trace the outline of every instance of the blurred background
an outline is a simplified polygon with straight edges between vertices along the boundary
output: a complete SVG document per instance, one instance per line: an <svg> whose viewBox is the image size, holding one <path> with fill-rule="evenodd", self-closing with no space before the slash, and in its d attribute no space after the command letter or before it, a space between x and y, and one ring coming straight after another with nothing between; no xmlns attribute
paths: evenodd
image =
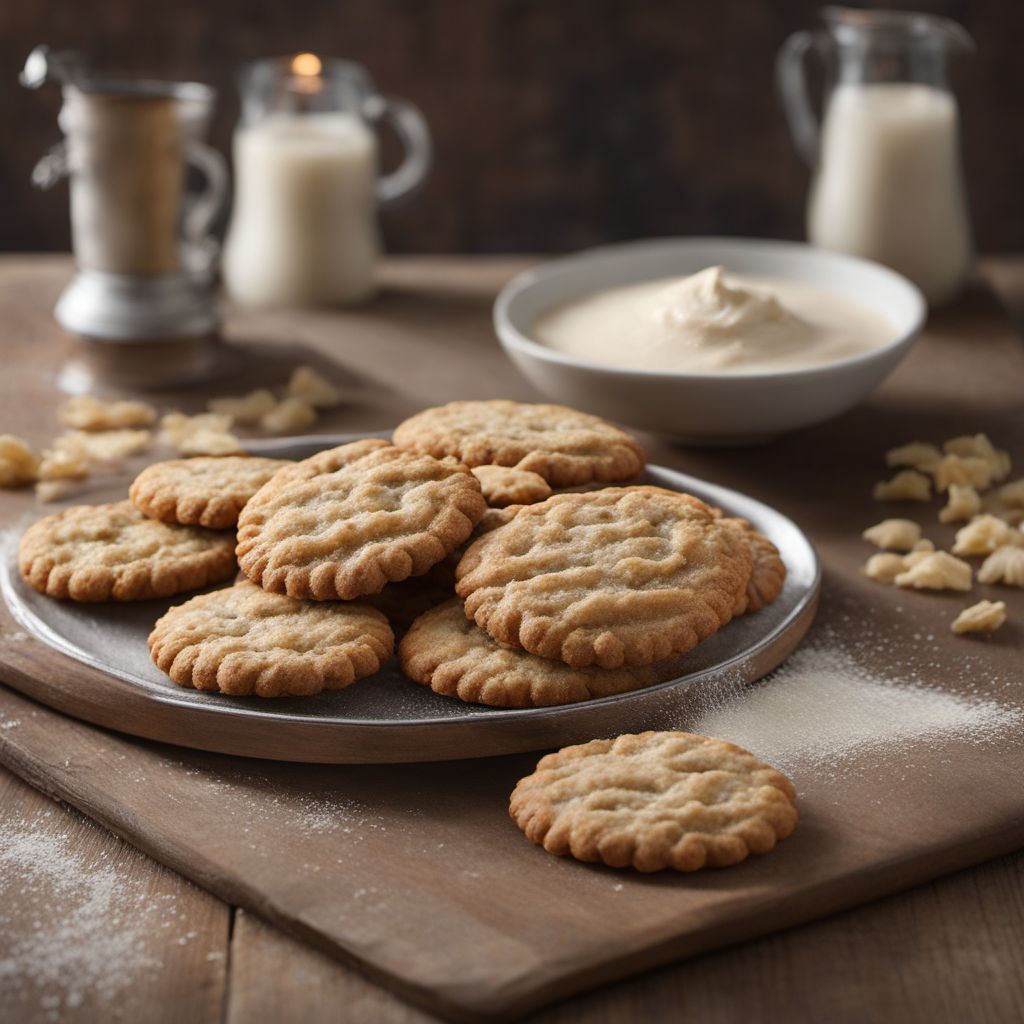
<svg viewBox="0 0 1024 1024"><path fill-rule="evenodd" d="M407 97L422 108L435 138L435 167L416 198L382 216L388 248L396 252L562 251L638 236L714 233L801 238L808 173L792 147L773 85L773 56L790 31L814 25L819 4L805 0L720 0L692 3L664 0L242 0L182 0L158 4L129 0L36 0L28 4L11 1L0 6L0 69L5 83L0 112L0 249L26 251L67 250L70 246L65 183L52 193L37 192L28 182L32 165L57 139L58 87L29 92L17 86L16 75L33 45L84 50L98 70L209 82L221 92L210 141L227 154L238 111L234 82L240 64L255 58L307 50L364 62L383 91ZM969 198L980 251L1024 250L1024 3L1016 0L913 3L914 7L960 20L977 42L977 53L957 67Z"/></svg>

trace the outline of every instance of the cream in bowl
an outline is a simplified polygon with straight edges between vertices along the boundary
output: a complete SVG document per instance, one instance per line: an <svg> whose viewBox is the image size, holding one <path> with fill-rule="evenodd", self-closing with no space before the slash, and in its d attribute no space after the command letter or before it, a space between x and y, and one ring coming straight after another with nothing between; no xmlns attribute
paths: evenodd
<svg viewBox="0 0 1024 1024"><path fill-rule="evenodd" d="M885 317L857 301L817 285L798 280L726 273L719 265L679 278L658 280L598 291L564 304L540 316L533 324L532 336L546 346L575 357L613 367L688 373L762 372L819 365L855 356L883 345L892 338L893 326Z"/></svg>
<svg viewBox="0 0 1024 1024"><path fill-rule="evenodd" d="M694 443L743 443L818 423L847 411L865 398L903 358L921 327L926 310L922 295L906 278L876 263L798 243L751 239L679 238L620 244L556 260L523 273L504 288L494 306L494 326L504 349L517 368L548 398L631 426Z"/></svg>

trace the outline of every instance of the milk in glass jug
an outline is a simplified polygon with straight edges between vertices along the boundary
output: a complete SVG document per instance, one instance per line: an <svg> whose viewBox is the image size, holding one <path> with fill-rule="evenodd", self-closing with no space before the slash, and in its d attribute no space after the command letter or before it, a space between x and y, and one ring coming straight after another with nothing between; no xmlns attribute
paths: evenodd
<svg viewBox="0 0 1024 1024"><path fill-rule="evenodd" d="M791 35L780 51L777 64L778 83L795 144L814 171L807 212L808 238L813 244L882 262L914 281L932 306L953 299L971 272L972 248L962 180L958 107L947 80L949 55L973 48L966 30L948 19L920 13L828 7L822 11L825 28ZM803 60L812 51L825 63L825 98L820 129L809 99Z"/></svg>

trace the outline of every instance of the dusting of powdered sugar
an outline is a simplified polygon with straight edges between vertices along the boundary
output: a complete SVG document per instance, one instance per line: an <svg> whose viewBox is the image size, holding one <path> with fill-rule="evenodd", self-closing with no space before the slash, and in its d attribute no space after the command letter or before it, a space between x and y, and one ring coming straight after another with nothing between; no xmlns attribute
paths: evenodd
<svg viewBox="0 0 1024 1024"><path fill-rule="evenodd" d="M81 832L61 832L60 814L48 811L30 818L11 817L0 823L0 988L8 1005L36 1006L33 1018L57 1021L84 1004L104 1007L106 1018L117 1017L119 1000L127 990L153 979L164 966L152 952L154 934L163 941L186 945L198 935L179 914L174 893L145 893L123 879L127 858L139 856L124 846L122 858L116 851L88 856L81 852Z"/></svg>
<svg viewBox="0 0 1024 1024"><path fill-rule="evenodd" d="M780 668L753 687L727 686L697 701L684 726L692 731L736 742L782 770L814 769L817 774L842 773L847 765L863 755L903 749L916 742L943 739L976 744L993 742L1015 730L1024 730L1024 706L1002 702L963 685L954 693L927 683L936 664L918 662L917 667L900 663L894 654L892 668L884 674L866 666L826 629L816 639L794 653ZM972 663L967 659L958 674L967 679L971 676Z"/></svg>

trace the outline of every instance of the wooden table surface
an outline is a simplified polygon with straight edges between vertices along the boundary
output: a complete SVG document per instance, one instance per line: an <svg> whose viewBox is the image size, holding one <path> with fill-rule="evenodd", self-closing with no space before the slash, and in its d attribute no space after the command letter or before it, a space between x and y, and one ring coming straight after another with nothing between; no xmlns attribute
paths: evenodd
<svg viewBox="0 0 1024 1024"><path fill-rule="evenodd" d="M261 921L205 893L68 808L51 801L0 768L0 835L7 839L29 829L47 865L20 880L0 870L0 1019L30 1022L113 1020L144 1022L259 1024L275 1021L417 1022L434 1020L363 979L359 974L295 942ZM657 971L550 1007L531 1019L547 1023L700 1019L708 1024L737 1021L842 1022L1007 1022L1024 1018L1024 854L1016 854L816 923ZM127 960L118 987L83 993L75 989L73 955L28 971L11 970L32 952L61 944L116 950L124 913L168 906L167 914L144 914L154 924ZM983 270L1021 322L1024 318L1024 260L986 260ZM67 884L90 869L117 875L116 900L97 901L94 890ZM418 263L405 261L395 269L405 280L415 279ZM174 928L158 927L156 921L172 915ZM5 331L19 322L5 313Z"/></svg>

